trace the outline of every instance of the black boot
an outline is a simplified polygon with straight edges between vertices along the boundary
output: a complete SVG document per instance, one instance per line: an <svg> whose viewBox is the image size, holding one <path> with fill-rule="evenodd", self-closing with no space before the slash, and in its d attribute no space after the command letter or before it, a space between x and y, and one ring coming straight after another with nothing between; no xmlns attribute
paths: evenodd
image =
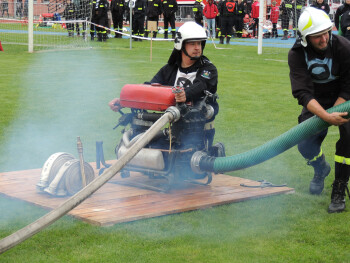
<svg viewBox="0 0 350 263"><path fill-rule="evenodd" d="M220 40L219 44L224 44L224 37L222 36L220 36Z"/></svg>
<svg viewBox="0 0 350 263"><path fill-rule="evenodd" d="M175 31L172 31L172 39L175 39L176 33Z"/></svg>
<svg viewBox="0 0 350 263"><path fill-rule="evenodd" d="M168 39L168 31L165 31L164 34L164 39Z"/></svg>
<svg viewBox="0 0 350 263"><path fill-rule="evenodd" d="M98 33L97 35L98 37L98 41L101 42L102 42L102 33Z"/></svg>
<svg viewBox="0 0 350 263"><path fill-rule="evenodd" d="M314 176L310 184L309 190L311 194L314 194L319 195L323 191L325 178L329 175L331 168L328 162L326 162L324 154L323 154L314 161L308 162L308 166L309 165L313 166L314 170Z"/></svg>
<svg viewBox="0 0 350 263"><path fill-rule="evenodd" d="M226 44L229 44L230 42L230 37L227 37L226 40Z"/></svg>
<svg viewBox="0 0 350 263"><path fill-rule="evenodd" d="M157 36L157 32L153 32L153 38L156 38Z"/></svg>
<svg viewBox="0 0 350 263"><path fill-rule="evenodd" d="M94 39L94 34L90 34L91 38L91 41L95 40Z"/></svg>
<svg viewBox="0 0 350 263"><path fill-rule="evenodd" d="M284 30L284 35L282 39L280 40L288 40L288 31L286 30Z"/></svg>
<svg viewBox="0 0 350 263"><path fill-rule="evenodd" d="M346 196L345 190L347 190L347 193L349 197L348 183L350 172L350 166L343 164L339 163L335 163L335 179L332 186L331 203L328 208L328 213L338 213L344 211L346 206L345 205L345 194Z"/></svg>

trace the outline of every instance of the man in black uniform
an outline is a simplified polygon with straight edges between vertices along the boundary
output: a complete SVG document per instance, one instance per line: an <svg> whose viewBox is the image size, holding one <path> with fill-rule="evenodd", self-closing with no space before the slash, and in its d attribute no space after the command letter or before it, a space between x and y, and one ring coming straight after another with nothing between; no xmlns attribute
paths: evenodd
<svg viewBox="0 0 350 263"><path fill-rule="evenodd" d="M297 24L301 14L301 10L304 6L305 4L305 0L295 0L295 3L293 5L293 37L296 38L297 34Z"/></svg>
<svg viewBox="0 0 350 263"><path fill-rule="evenodd" d="M226 43L229 44L230 42L230 38L232 37L233 33L234 16L235 16L234 10L235 8L235 2L232 1L234 0L224 0L220 6L220 10L219 11L221 19L221 27L220 44L224 44L224 39L226 36Z"/></svg>
<svg viewBox="0 0 350 263"><path fill-rule="evenodd" d="M95 28L97 33L98 39L98 41L106 41L107 39L107 31L103 27L99 27L98 25L103 26L107 25L108 19L108 15L107 13L108 9L108 5L107 0L93 0L92 5L92 17L91 22L92 22L90 30L91 40L94 40ZM97 24L97 26L93 25Z"/></svg>
<svg viewBox="0 0 350 263"><path fill-rule="evenodd" d="M292 13L294 5L292 2L292 0L283 0L281 5L280 6L280 12L281 16L282 28L284 34L282 38L282 40L288 40L289 24L290 18L292 17Z"/></svg>
<svg viewBox="0 0 350 263"><path fill-rule="evenodd" d="M201 5L202 0L196 0L194 4L192 9L193 11L195 22L200 25L203 26L203 8L202 3Z"/></svg>
<svg viewBox="0 0 350 263"><path fill-rule="evenodd" d="M150 32L148 28L148 21L156 21L157 23L157 29L158 27L158 23L159 17L161 14L162 13L161 8L161 1L159 0L147 0L146 9L147 22L146 23L146 29L145 36L148 37L148 35ZM156 38L158 30L154 31L153 32L153 38Z"/></svg>
<svg viewBox="0 0 350 263"><path fill-rule="evenodd" d="M243 19L245 15L245 11L246 7L243 2L242 0L237 0L234 11L235 15L235 21L234 25L236 30L236 36L240 38L242 37L243 23Z"/></svg>
<svg viewBox="0 0 350 263"><path fill-rule="evenodd" d="M112 0L111 3L111 11L113 22L114 30L119 32L115 32L115 38L122 38L122 34L119 33L122 32L123 26L123 17L125 10L126 6L125 5L125 0Z"/></svg>
<svg viewBox="0 0 350 263"><path fill-rule="evenodd" d="M143 37L144 35L144 29L145 13L146 8L145 3L143 0L136 0L134 9L133 10L134 14L133 15L133 24L132 33L133 35ZM135 41L142 41L142 39L140 38L134 38Z"/></svg>
<svg viewBox="0 0 350 263"><path fill-rule="evenodd" d="M341 35L350 40L350 0L345 0L345 3L338 8L335 15L335 21L334 19L335 25L338 31L341 31Z"/></svg>
<svg viewBox="0 0 350 263"><path fill-rule="evenodd" d="M163 0L162 5L163 12L164 18L164 38L167 39L168 39L168 27L169 23L170 23L172 35L172 38L175 39L176 28L175 25L175 13L177 12L178 8L177 1L175 0Z"/></svg>
<svg viewBox="0 0 350 263"><path fill-rule="evenodd" d="M79 3L79 12L77 16L77 19L85 20L86 21L82 22L82 30L83 28L82 36L85 40L86 36L87 21L90 21L91 11L91 1L89 0L80 0ZM79 36L80 32L79 26L78 24L77 31L77 32Z"/></svg>
<svg viewBox="0 0 350 263"><path fill-rule="evenodd" d="M288 55L288 60L290 71L290 77L293 95L303 107L303 109L299 118L299 123L304 121L315 115L332 125L339 126L340 138L336 144L335 163L335 178L332 191L331 200L328 210L329 213L342 212L345 208L345 192L350 174L350 123L346 112L339 112L329 113L325 110L342 103L350 99L350 46L348 41L342 37L331 34L333 24L325 13L318 9L308 7L301 15L298 24L299 32L301 37L297 39L294 45ZM328 129L326 129L298 144L299 151L306 160L308 165L311 165L314 169L314 176L310 184L310 194L321 194L324 187L324 180L329 174L331 169L329 164L325 161L325 156L322 151L321 145L327 134Z"/></svg>
<svg viewBox="0 0 350 263"><path fill-rule="evenodd" d="M67 4L63 15L67 21L72 21L76 20L77 14L77 9L74 3L69 0L67 2ZM71 37L75 36L74 35L74 23L68 22L70 23L66 23L66 27L68 32L68 36Z"/></svg>
<svg viewBox="0 0 350 263"><path fill-rule="evenodd" d="M187 22L180 27L176 37L173 51L166 65L161 68L156 75L152 78L151 83L156 83L169 86L179 86L185 89L182 92L175 95L176 102L194 102L200 100L205 96L204 91L208 91L213 94L217 92L218 75L216 67L203 55L203 51L207 37L204 29L196 23L191 21L192 22ZM215 116L218 112L219 109L215 97L210 104L214 107L214 116L205 124L205 134L208 147L211 147L215 134L214 121ZM117 111L120 109L119 98L115 98L108 104L113 111Z"/></svg>

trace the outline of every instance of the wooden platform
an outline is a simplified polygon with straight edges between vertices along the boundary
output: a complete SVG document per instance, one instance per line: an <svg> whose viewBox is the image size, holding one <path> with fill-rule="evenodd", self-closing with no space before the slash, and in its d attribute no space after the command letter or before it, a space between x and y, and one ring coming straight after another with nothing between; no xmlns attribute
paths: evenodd
<svg viewBox="0 0 350 263"><path fill-rule="evenodd" d="M122 179L117 175L76 208L69 212L69 215L95 225L106 226L118 223L131 221L199 209L203 209L209 207L279 194L293 193L295 189L285 187L250 188L239 186L243 183L247 185L260 185L259 182L221 174L214 176L211 184L206 186L190 184L182 189L173 190L168 193L164 193L116 184L119 180L132 180L143 181L149 179L145 176L136 174L132 174L129 179ZM8 197L23 200L48 209L55 209L69 197L59 198L36 192L36 185L39 181L41 169L28 170L0 173L0 193Z"/></svg>

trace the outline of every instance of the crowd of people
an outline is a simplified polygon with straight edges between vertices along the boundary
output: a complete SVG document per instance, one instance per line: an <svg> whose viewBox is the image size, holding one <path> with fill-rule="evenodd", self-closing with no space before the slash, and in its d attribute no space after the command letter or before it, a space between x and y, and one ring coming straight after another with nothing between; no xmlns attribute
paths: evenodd
<svg viewBox="0 0 350 263"><path fill-rule="evenodd" d="M260 5L259 0L207 0L206 5L200 0L196 0L192 7L192 17L195 22L201 26L206 28L206 33L209 38L216 38L220 39L220 44L229 44L232 37L240 38L244 37L257 38L259 31L259 15ZM82 0L79 7L68 0L64 14L66 20L83 19L89 16L91 10L91 23L90 34L93 41L97 35L98 41L106 41L113 23L114 38L122 38L123 24L128 22L130 15L130 10L129 3L124 0ZM178 5L176 0L134 0L132 19L132 32L135 41L142 41L142 37L149 37L151 32L148 28L149 22L152 21L156 24L156 29L152 29L152 37L156 39L158 32L160 19L162 18L164 22L164 38L168 40L169 32L174 40L176 34L175 15L178 10ZM267 7L266 17L271 23L267 33L264 37L276 38L279 37L277 28L281 27L283 33L280 39L285 40L297 37L297 22L305 5L305 0L283 0L278 4L276 0L272 0L271 5ZM350 20L345 17L350 9L350 0L346 0L343 6L340 7L335 15L335 26L350 38ZM311 6L323 11L328 15L330 11L330 7L325 0L316 0ZM74 24L68 24L67 28L69 36L74 35ZM76 27L77 33L79 36L79 27ZM342 15L345 19L339 19ZM293 34L290 34L291 27Z"/></svg>

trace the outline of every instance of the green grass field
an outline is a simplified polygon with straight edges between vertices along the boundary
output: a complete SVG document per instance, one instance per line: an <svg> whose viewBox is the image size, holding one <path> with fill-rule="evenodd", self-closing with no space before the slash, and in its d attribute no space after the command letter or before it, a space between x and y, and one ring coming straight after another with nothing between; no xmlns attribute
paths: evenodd
<svg viewBox="0 0 350 263"><path fill-rule="evenodd" d="M196 211L120 224L110 227L97 227L66 216L36 235L0 256L0 262L279 262L350 262L350 250L349 210L339 214L327 214L327 208L330 201L331 185L334 177L333 170L327 179L324 192L319 196L311 196L307 191L313 172L294 147L286 152L266 162L250 168L230 173L232 175L257 180L264 179L275 184L287 183L289 187L295 188L295 194L275 196ZM5 52L0 52L0 112L0 171L40 168L52 153L63 151L77 155L76 137L80 136L84 145L84 155L87 161L95 161L95 142L103 139L105 159L114 159L114 148L120 137L120 130L113 130L119 115L109 110L107 103L113 98L118 96L122 85L129 83L141 83L150 79L167 60L172 49L172 43L153 42L153 58L150 63L150 42L135 42L131 51L128 40L112 39L106 43L96 44L91 50L49 52L28 54L25 46L3 45ZM228 155L237 154L261 145L295 126L301 108L291 94L287 61L287 49L264 48L264 55L257 55L257 47L230 46L231 50L217 50L208 42L204 52L218 68L219 80L220 112L216 119L216 140L225 143ZM0 196L0 239L27 225L47 213L48 211L29 204ZM332 126L323 146L326 157L334 169L333 159L338 130Z"/></svg>

